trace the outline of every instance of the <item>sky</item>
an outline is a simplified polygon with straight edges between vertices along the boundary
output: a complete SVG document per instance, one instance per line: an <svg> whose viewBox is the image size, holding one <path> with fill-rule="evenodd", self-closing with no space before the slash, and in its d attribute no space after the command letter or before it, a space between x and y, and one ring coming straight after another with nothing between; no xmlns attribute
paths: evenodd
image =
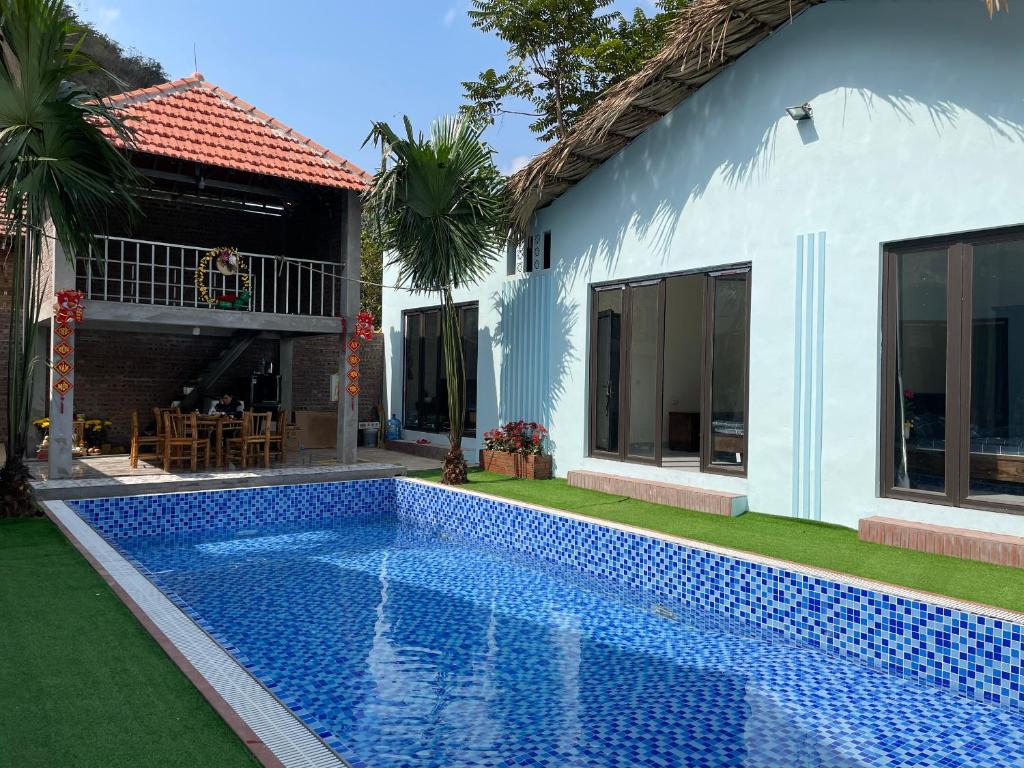
<svg viewBox="0 0 1024 768"><path fill-rule="evenodd" d="M73 4L82 16L122 45L160 61L172 79L188 76L198 68L205 78L372 173L380 158L371 145L362 146L373 120L384 120L397 128L406 113L416 128L426 129L436 116L456 112L462 101L461 81L474 79L481 70L505 65L503 42L471 27L466 13L469 0L179 0L158 3L151 0L76 0ZM528 117L506 116L489 129L485 137L496 150L498 168L507 173L515 171L544 147L528 130ZM622 1L616 5L626 12L639 3ZM642 0L639 4L650 10L652 3Z"/></svg>

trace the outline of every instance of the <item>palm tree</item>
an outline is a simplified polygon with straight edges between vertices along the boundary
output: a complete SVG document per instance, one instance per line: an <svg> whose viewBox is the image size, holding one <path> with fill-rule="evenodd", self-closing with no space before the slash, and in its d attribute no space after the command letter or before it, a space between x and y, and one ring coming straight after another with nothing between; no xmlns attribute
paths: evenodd
<svg viewBox="0 0 1024 768"><path fill-rule="evenodd" d="M440 296L443 356L448 384L448 404L450 449L444 461L442 479L447 485L466 482L466 464L461 447L465 414L465 364L457 311L451 291L476 283L486 274L503 241L501 177L493 162L493 151L481 138L482 128L460 119L445 116L432 125L429 137L414 134L411 123L404 117L405 137L400 137L388 124L376 121L366 142L373 142L382 150L382 165L364 198L368 214L380 229L381 244L390 255L389 263L398 265L398 285L417 292L434 293Z"/></svg>
<svg viewBox="0 0 1024 768"><path fill-rule="evenodd" d="M6 459L0 474L0 514L19 514L32 509L24 460L33 380L38 361L35 341L41 303L50 298L49 291L73 286L48 286L41 271L45 242L56 240L70 260L76 254L91 253L91 239L111 212L131 213L138 209L129 191L139 179L129 162L104 136L103 128L113 132L130 146L131 136L123 123L96 95L73 84L82 75L99 69L79 48L86 32L72 21L63 0L0 0L0 179L11 290L7 412Z"/></svg>

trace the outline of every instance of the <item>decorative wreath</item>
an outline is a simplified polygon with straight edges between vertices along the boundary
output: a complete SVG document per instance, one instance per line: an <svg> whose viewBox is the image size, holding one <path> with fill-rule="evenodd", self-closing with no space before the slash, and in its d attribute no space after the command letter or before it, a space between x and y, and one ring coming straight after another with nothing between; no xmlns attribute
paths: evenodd
<svg viewBox="0 0 1024 768"><path fill-rule="evenodd" d="M229 247L220 247L207 252L200 261L197 267L195 275L195 284L201 301L210 305L223 303L224 297L210 297L206 284L206 276L211 260L218 271L227 276L240 275L241 289L240 297L231 297L235 299L240 299L244 296L246 305L251 294L251 277L247 264L239 254L237 248Z"/></svg>

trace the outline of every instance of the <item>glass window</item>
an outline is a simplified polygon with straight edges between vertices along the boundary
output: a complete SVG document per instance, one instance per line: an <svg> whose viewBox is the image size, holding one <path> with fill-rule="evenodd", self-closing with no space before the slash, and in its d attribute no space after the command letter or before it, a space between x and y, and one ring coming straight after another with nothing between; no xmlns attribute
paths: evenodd
<svg viewBox="0 0 1024 768"><path fill-rule="evenodd" d="M895 259L894 321L895 325L895 378L889 391L894 400L894 483L896 487L917 489L945 493L947 331L948 327L947 309L948 283L946 250L898 254Z"/></svg>
<svg viewBox="0 0 1024 768"><path fill-rule="evenodd" d="M466 382L465 403L466 408L465 429L467 433L475 433L477 420L477 372L478 350L478 312L477 305L462 308L460 321L464 353Z"/></svg>
<svg viewBox="0 0 1024 768"><path fill-rule="evenodd" d="M706 465L726 469L739 469L743 467L746 453L747 319L747 299L748 273L713 276L710 280L710 337L707 341L709 355L705 365L710 386L710 411L705 442L707 446L705 461Z"/></svg>
<svg viewBox="0 0 1024 768"><path fill-rule="evenodd" d="M981 234L953 238L926 248L918 246L890 247L886 254L886 301L883 422L883 491L886 495L996 510L1019 510L1024 502L1024 353L1024 240L1020 234Z"/></svg>
<svg viewBox="0 0 1024 768"><path fill-rule="evenodd" d="M679 468L745 474L747 463L747 399L750 271L742 267L725 273L700 272L594 289L591 337L591 452L596 455Z"/></svg>
<svg viewBox="0 0 1024 768"><path fill-rule="evenodd" d="M423 313L423 341L421 391L421 416L420 427L440 432L443 426L442 420L446 414L446 398L444 394L442 378L443 374L442 353L440 334L440 313L437 310Z"/></svg>
<svg viewBox="0 0 1024 768"><path fill-rule="evenodd" d="M652 460L656 458L657 421L660 408L658 398L659 375L660 325L662 318L660 303L660 282L630 288L630 325L628 359L629 381L629 427L628 456Z"/></svg>
<svg viewBox="0 0 1024 768"><path fill-rule="evenodd" d="M420 407L420 395L422 384L422 315L417 313L405 315L405 367L404 390L404 423L410 428L419 426L422 418Z"/></svg>
<svg viewBox="0 0 1024 768"><path fill-rule="evenodd" d="M596 451L618 454L619 449L620 377L620 351L623 303L623 289L599 290L595 296L594 331L594 366L593 409L594 447Z"/></svg>
<svg viewBox="0 0 1024 768"><path fill-rule="evenodd" d="M404 410L403 419L406 427L414 430L442 432L449 428L447 395L448 385L443 355L440 309L433 308L405 313L405 374L403 398ZM465 401L467 406L465 429L467 435L475 435L476 415L476 390L478 347L478 308L476 303L459 307L463 349L465 355L466 375Z"/></svg>
<svg viewBox="0 0 1024 768"><path fill-rule="evenodd" d="M970 496L985 500L1013 503L1024 501L1024 268L1024 240L974 246L971 270L971 336L968 479Z"/></svg>

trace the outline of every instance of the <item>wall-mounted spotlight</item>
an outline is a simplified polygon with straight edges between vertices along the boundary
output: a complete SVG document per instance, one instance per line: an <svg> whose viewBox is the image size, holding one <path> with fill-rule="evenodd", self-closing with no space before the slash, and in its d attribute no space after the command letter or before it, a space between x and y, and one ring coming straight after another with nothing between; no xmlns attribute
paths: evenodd
<svg viewBox="0 0 1024 768"><path fill-rule="evenodd" d="M799 106L786 106L785 110L785 114L789 116L798 122L802 120L809 120L814 117L814 111L809 103L804 103Z"/></svg>
<svg viewBox="0 0 1024 768"><path fill-rule="evenodd" d="M807 103L802 104L804 105L785 108L787 113L794 121L801 121L811 119L813 116L813 111L811 105Z"/></svg>

